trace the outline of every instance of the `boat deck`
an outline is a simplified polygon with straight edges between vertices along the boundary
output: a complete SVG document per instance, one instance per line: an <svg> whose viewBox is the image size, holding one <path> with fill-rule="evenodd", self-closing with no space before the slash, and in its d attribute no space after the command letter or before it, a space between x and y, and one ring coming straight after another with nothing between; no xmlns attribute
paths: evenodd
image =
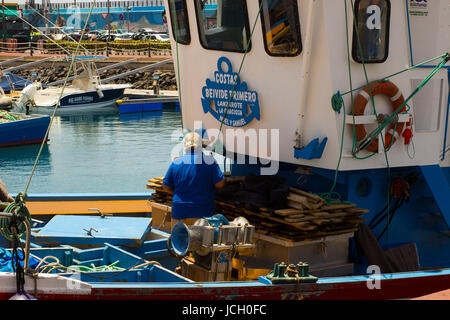
<svg viewBox="0 0 450 320"><path fill-rule="evenodd" d="M152 195L143 193L118 194L112 194L30 194L27 199L27 207L32 215L36 216L55 215L98 215L98 211L88 210L91 209L97 209L106 214L133 215L147 215L151 214L152 210L151 206L148 200ZM13 198L17 195L12 194Z"/></svg>
<svg viewBox="0 0 450 320"><path fill-rule="evenodd" d="M97 211L88 210L94 208L99 210L105 214L129 214L134 213L149 214L152 210L147 200L110 200L108 201L57 201L59 202L51 201L35 201L27 202L27 206L31 214L35 216L42 215L85 215L87 214L98 215Z"/></svg>
<svg viewBox="0 0 450 320"><path fill-rule="evenodd" d="M427 295L413 299L411 300L450 300L450 289L442 291L441 291Z"/></svg>

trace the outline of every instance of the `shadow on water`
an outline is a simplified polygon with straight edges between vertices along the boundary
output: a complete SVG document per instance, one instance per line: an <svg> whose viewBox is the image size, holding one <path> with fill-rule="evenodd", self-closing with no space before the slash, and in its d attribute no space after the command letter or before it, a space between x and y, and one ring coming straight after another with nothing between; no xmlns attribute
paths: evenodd
<svg viewBox="0 0 450 320"><path fill-rule="evenodd" d="M33 145L19 146L14 147L2 148L0 150L0 169L5 165L15 164L18 166L29 165L33 165L39 152L40 146L38 143ZM50 165L50 153L48 144L44 144L39 160L39 163L43 165Z"/></svg>

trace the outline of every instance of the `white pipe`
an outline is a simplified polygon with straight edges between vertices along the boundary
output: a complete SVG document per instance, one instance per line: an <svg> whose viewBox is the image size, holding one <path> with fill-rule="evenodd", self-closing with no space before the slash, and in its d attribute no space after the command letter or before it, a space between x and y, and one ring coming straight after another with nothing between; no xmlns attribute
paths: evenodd
<svg viewBox="0 0 450 320"><path fill-rule="evenodd" d="M306 31L306 36L305 45L303 48L303 65L301 81L300 102L299 118L297 132L297 147L301 149L305 146L304 143L304 122L306 106L307 99L308 95L307 93L309 80L310 66L312 44L313 34L314 14L316 8L317 0L312 0L310 4L308 15L308 25Z"/></svg>

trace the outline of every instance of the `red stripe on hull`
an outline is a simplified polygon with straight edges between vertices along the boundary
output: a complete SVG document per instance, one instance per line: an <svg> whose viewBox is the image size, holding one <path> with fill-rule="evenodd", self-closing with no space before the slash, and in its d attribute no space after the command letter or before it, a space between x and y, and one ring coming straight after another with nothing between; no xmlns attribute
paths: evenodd
<svg viewBox="0 0 450 320"><path fill-rule="evenodd" d="M0 147L20 146L21 145L38 144L42 143L43 139L36 139L38 140L33 140L23 141L8 143L0 144ZM48 138L46 142L50 141L49 140Z"/></svg>
<svg viewBox="0 0 450 320"><path fill-rule="evenodd" d="M297 299L312 300L376 300L403 299L423 296L450 288L450 275L436 276L430 276L396 279L387 279L381 280L381 289L368 289L366 281L345 282L330 284L320 283L312 284L290 285L243 287L232 286L228 287L164 288L93 288L91 295L72 295L38 294L36 298L42 300L192 300L193 296L197 300L243 300L247 299L256 300L293 300ZM0 299L8 299L13 295L9 293L0 293Z"/></svg>
<svg viewBox="0 0 450 320"><path fill-rule="evenodd" d="M350 282L345 282L333 284L316 284L306 285L303 289L304 298L310 300L377 300L404 299L421 296L450 288L450 275L433 276L431 273L430 276L395 279L383 279L380 283L380 289L369 289L366 281Z"/></svg>

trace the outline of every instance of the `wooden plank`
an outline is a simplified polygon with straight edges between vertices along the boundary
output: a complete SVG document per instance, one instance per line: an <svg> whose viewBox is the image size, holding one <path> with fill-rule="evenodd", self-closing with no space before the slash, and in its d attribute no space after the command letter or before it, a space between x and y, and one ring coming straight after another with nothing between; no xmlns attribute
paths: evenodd
<svg viewBox="0 0 450 320"><path fill-rule="evenodd" d="M316 219L312 221L311 222L311 223L317 225L321 226L322 225L331 223L331 220L329 219Z"/></svg>
<svg viewBox="0 0 450 320"><path fill-rule="evenodd" d="M320 197L311 193L298 189L293 187L289 187L289 190L300 195L307 197L316 202L323 202L324 200Z"/></svg>
<svg viewBox="0 0 450 320"><path fill-rule="evenodd" d="M288 216L294 214L302 214L303 212L303 210L293 209L282 209L278 210L275 210L274 213L281 216Z"/></svg>
<svg viewBox="0 0 450 320"><path fill-rule="evenodd" d="M345 209L346 212L353 213L360 213L362 214L370 212L368 211L370 210L359 208L349 208Z"/></svg>
<svg viewBox="0 0 450 320"><path fill-rule="evenodd" d="M328 211L340 209L348 209L356 207L356 204L335 204L331 205L327 205L322 207L321 209L325 211Z"/></svg>
<svg viewBox="0 0 450 320"><path fill-rule="evenodd" d="M295 202L300 204L306 208L308 209L312 209L311 205L308 202L308 198L304 197L303 196L291 193L287 197L287 199L291 201L291 202Z"/></svg>
<svg viewBox="0 0 450 320"><path fill-rule="evenodd" d="M305 231L311 231L317 229L317 226L312 225L308 223L295 223L297 224L291 224L300 230Z"/></svg>
<svg viewBox="0 0 450 320"><path fill-rule="evenodd" d="M319 216L309 215L305 215L302 217L299 216L298 218L294 217L285 217L284 220L292 222L297 222L312 221L317 219L328 218L343 218L348 217L352 219L355 218L359 218L361 214L341 213L328 213L327 215L323 214L317 215Z"/></svg>
<svg viewBox="0 0 450 320"><path fill-rule="evenodd" d="M95 211L89 211L88 209L92 208L99 209L102 213L111 214L116 213L120 214L133 213L151 213L151 207L148 200L122 200L120 201L28 201L26 205L32 216L33 215L69 215L73 214L94 215L100 215Z"/></svg>
<svg viewBox="0 0 450 320"><path fill-rule="evenodd" d="M296 202L292 201L288 201L287 203L289 207L290 207L300 210L304 210L305 208L304 206Z"/></svg>

